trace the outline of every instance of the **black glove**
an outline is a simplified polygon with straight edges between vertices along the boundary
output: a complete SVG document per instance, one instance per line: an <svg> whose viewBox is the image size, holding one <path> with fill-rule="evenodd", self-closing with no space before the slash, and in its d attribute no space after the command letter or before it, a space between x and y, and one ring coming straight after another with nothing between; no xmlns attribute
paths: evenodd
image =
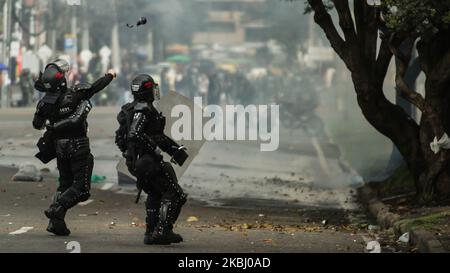
<svg viewBox="0 0 450 273"><path fill-rule="evenodd" d="M183 165L189 156L186 151L187 151L187 148L183 146L180 146L174 154L171 160L172 163L177 164L180 166L184 166Z"/></svg>

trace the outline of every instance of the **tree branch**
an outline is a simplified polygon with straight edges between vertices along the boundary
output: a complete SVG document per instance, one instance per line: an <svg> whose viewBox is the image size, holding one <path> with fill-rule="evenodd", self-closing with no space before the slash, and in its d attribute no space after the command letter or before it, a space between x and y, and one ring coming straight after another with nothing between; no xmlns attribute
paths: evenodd
<svg viewBox="0 0 450 273"><path fill-rule="evenodd" d="M307 0L311 7L314 11L314 19L317 24L322 28L331 44L331 45L335 51L347 65L348 59L348 51L345 43L335 27L331 17L327 11L324 5L322 0Z"/></svg>
<svg viewBox="0 0 450 273"><path fill-rule="evenodd" d="M413 43L409 44L404 53L400 51L398 46L393 44L393 41L395 37L395 34L391 34L389 41L389 47L391 52L397 59L399 63L396 72L396 84L398 88L402 93L402 97L403 97L407 100L414 105L419 108L420 111L425 112L425 101L424 97L420 94L412 90L407 84L404 78L406 74L411 59L413 48Z"/></svg>
<svg viewBox="0 0 450 273"><path fill-rule="evenodd" d="M392 60L393 54L391 50L390 51L389 39L386 37L382 37L380 48L376 62L376 69L377 73L380 78L381 79L385 79L387 73L389 68L389 66Z"/></svg>
<svg viewBox="0 0 450 273"><path fill-rule="evenodd" d="M388 100L383 93L383 83L393 54L390 50L388 41L385 40L377 59L377 48L379 11L368 6L364 0L355 0L355 10L356 46L359 51L353 51L349 44L352 34L347 32L346 41L342 40L335 28L332 20L321 0L307 0L315 12L315 20L325 32L334 49L343 60L352 73L352 78L357 96L358 102L364 116L376 130L389 138L395 143L410 166L419 167L416 169L421 169L423 160L419 137L420 131L417 122L409 117L405 111ZM346 10L345 6L341 7L336 0L337 8ZM356 58L356 65L352 66L352 58Z"/></svg>
<svg viewBox="0 0 450 273"><path fill-rule="evenodd" d="M347 45L357 48L356 45L357 40L355 28L352 16L350 10L348 0L332 0L339 16L339 24L344 34L345 39L347 43Z"/></svg>
<svg viewBox="0 0 450 273"><path fill-rule="evenodd" d="M362 1L354 1L354 11L358 41L361 48L365 49L363 51L364 57L372 63L376 60L378 32L380 19L380 9L376 7L369 6L366 1L360 0Z"/></svg>
<svg viewBox="0 0 450 273"><path fill-rule="evenodd" d="M365 48L365 55L367 59L371 61L374 65L374 69L376 69L375 64L377 56L377 45L379 28L379 24L381 13L378 8L369 7L365 0L364 3L366 12L365 15L366 24L367 24L365 32L360 35L364 35L365 43L366 43Z"/></svg>
<svg viewBox="0 0 450 273"><path fill-rule="evenodd" d="M355 24L356 30L358 37L365 31L366 22L365 21L365 5L364 1L354 1L354 8Z"/></svg>
<svg viewBox="0 0 450 273"><path fill-rule="evenodd" d="M427 103L425 99L420 93L416 92L409 87L404 78L410 63L414 46L413 42L409 43L404 53L400 51L398 46L393 45L393 41L395 37L394 32L389 39L389 46L391 51L398 60L398 66L396 72L396 85L401 92L401 96L409 102L414 105L430 120L430 124L436 137L441 138L445 132L443 128L442 123L438 115L431 106Z"/></svg>

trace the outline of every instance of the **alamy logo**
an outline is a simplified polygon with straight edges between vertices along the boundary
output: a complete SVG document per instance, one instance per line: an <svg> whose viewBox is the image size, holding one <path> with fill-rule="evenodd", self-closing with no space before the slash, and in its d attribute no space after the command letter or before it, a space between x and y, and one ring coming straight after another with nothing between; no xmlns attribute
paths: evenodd
<svg viewBox="0 0 450 273"><path fill-rule="evenodd" d="M69 242L68 242L66 246L66 250L67 250L71 251L68 253L73 253L77 254L81 253L81 246L79 242L75 241L71 241Z"/></svg>
<svg viewBox="0 0 450 273"><path fill-rule="evenodd" d="M277 150L279 146L279 105L250 105L246 106L240 105L226 105L225 109L218 105L209 105L202 108L198 107L194 107L194 114L189 107L185 105L178 105L172 108L171 118L178 118L173 124L171 130L171 135L176 141L185 140L228 141L261 141L261 151L268 152ZM197 106L201 106L203 102L201 97L195 97L194 102ZM209 119L205 124L202 119Z"/></svg>

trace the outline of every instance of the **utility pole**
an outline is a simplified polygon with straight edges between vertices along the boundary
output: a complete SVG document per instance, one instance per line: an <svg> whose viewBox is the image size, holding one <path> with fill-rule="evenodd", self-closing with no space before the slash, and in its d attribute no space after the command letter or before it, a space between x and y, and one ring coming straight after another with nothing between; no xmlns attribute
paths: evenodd
<svg viewBox="0 0 450 273"><path fill-rule="evenodd" d="M27 26L30 33L35 33L37 29L39 29L38 24L39 26L39 22L38 7L37 8L38 3L35 3L34 7L30 7L30 20L28 25ZM32 36L31 38L30 36L30 42L29 49L36 53L39 39L40 38L36 36Z"/></svg>
<svg viewBox="0 0 450 273"><path fill-rule="evenodd" d="M112 43L111 47L112 51L112 60L113 68L118 72L116 73L120 73L121 69L121 65L120 50L121 52L120 44L119 29L117 4L117 0L112 0L113 2L113 11L114 19L112 31L112 39L111 43Z"/></svg>
<svg viewBox="0 0 450 273"><path fill-rule="evenodd" d="M55 24L50 24L51 28L50 26L49 32L50 32L48 36L48 44L50 48L54 51L56 50L56 29ZM55 16L55 4L54 0L48 0L48 10L50 19L52 22L56 19Z"/></svg>
<svg viewBox="0 0 450 273"><path fill-rule="evenodd" d="M73 6L72 7L72 13L71 26L71 30L73 46L71 53L71 56L72 68L76 71L78 67L77 60L78 47L77 18L77 6L75 5Z"/></svg>
<svg viewBox="0 0 450 273"><path fill-rule="evenodd" d="M32 6L29 6L25 4L22 6L21 13L21 18L22 24L28 28L29 30L33 29L31 28L32 10ZM30 49L30 38L31 40L30 34L29 32L23 31L22 45L28 49L29 47Z"/></svg>
<svg viewBox="0 0 450 273"><path fill-rule="evenodd" d="M83 6L82 4L82 19L83 17L82 24L82 31L81 46L81 50L89 50L90 48L89 39L90 35L89 26L89 20L87 8L87 4L86 2Z"/></svg>

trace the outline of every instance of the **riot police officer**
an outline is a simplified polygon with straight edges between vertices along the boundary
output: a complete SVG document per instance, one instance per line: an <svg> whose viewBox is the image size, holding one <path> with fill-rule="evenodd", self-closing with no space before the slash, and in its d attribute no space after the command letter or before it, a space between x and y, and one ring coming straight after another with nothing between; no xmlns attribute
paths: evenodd
<svg viewBox="0 0 450 273"><path fill-rule="evenodd" d="M179 145L164 134L164 130L166 122L165 117L154 107L153 102L160 98L159 86L150 75L139 75L133 81L131 87L134 101L123 106L118 116L119 128L116 132L116 143L126 159L129 171L137 178L137 187L148 195L146 202L146 230L144 243L149 245L179 243L184 240L181 236L173 232L173 227L186 201L186 195L178 183L176 175L171 163L164 161L160 151L168 153L172 158L172 162L182 166L188 156L185 147Z"/></svg>
<svg viewBox="0 0 450 273"><path fill-rule="evenodd" d="M46 164L55 158L57 159L57 166L60 175L58 188L52 204L44 213L50 219L47 231L58 236L70 236L70 231L67 227L64 219L67 211L81 202L89 200L90 195L90 186L94 160L90 150L89 140L87 136L88 127L87 118L92 107L90 100L95 94L107 87L116 76L115 72L111 70L103 77L92 84L78 84L72 88L68 88L66 78L69 71L69 64L62 59L46 65L45 71L40 73L39 79L35 83L35 88L46 95L39 101L33 122L33 127L38 130L46 129L45 133L38 143L40 152L35 156Z"/></svg>

